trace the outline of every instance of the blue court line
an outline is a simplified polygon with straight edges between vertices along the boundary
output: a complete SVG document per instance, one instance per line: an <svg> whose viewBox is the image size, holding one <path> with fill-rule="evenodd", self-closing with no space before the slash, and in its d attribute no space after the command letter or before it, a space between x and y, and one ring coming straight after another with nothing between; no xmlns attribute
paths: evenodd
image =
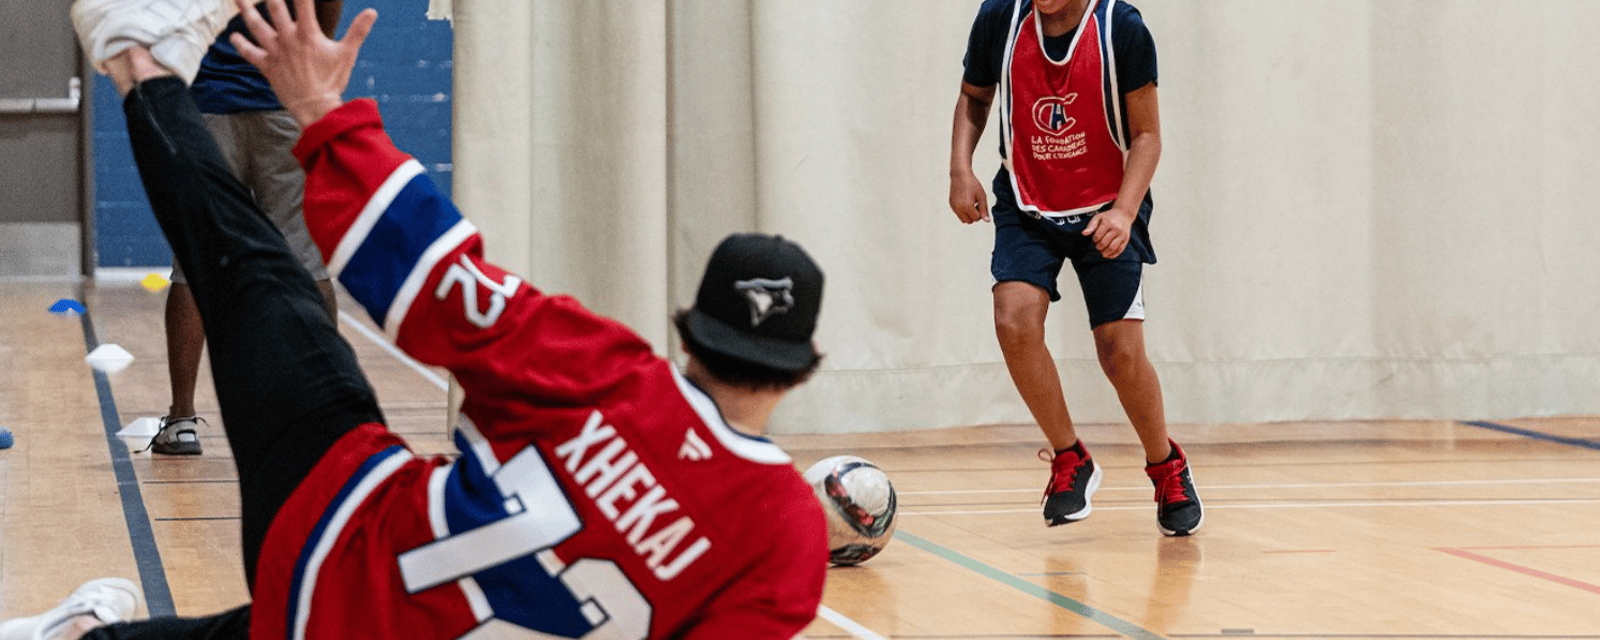
<svg viewBox="0 0 1600 640"><path fill-rule="evenodd" d="M1048 589L996 568L948 548L904 531L896 531L894 537L1018 590L1080 615L1125 636L1139 640L1165 640L1162 636L1094 608L1079 601Z"/></svg>
<svg viewBox="0 0 1600 640"><path fill-rule="evenodd" d="M162 561L139 484L133 469L127 447L116 434L120 429L120 418L106 373L96 370L93 373L101 411L101 416L133 552L137 565L147 610L152 617L175 615L175 608ZM90 314L83 313L80 318L88 353L99 347Z"/></svg>
<svg viewBox="0 0 1600 640"><path fill-rule="evenodd" d="M1596 450L1600 450L1600 442L1593 440L1561 436L1505 425L1484 421L1459 421L1463 424L1544 441Z"/></svg>

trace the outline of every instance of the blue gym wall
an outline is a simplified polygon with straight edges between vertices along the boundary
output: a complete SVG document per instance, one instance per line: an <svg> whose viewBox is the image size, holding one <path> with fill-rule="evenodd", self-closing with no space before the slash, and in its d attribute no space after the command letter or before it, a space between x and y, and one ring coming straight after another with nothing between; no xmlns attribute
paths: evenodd
<svg viewBox="0 0 1600 640"><path fill-rule="evenodd" d="M451 139L453 36L449 22L426 20L427 0L345 0L344 22L338 33L342 35L351 17L367 6L377 8L380 18L362 50L346 98L369 97L378 101L389 132L399 148L417 157L444 193L450 193L452 181ZM134 165L119 100L109 79L98 75L94 87L94 141L96 245L99 267L170 266L171 253L152 214Z"/></svg>

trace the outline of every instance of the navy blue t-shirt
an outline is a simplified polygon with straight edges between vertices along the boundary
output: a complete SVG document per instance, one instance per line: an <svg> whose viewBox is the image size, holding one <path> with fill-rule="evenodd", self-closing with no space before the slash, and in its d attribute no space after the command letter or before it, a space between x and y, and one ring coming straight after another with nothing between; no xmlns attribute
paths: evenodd
<svg viewBox="0 0 1600 640"><path fill-rule="evenodd" d="M981 6L973 25L965 58L963 81L977 87L996 86L1000 81L1015 1L1023 2L1022 12L1032 11L1032 0L985 0ZM1120 0L1112 11L1113 52L1115 56L1118 88L1123 94L1119 99L1121 109L1126 112L1125 94L1157 82L1157 59L1154 41L1137 8ZM1076 32L1075 28L1060 36L1044 38L1044 49L1052 59L1060 60L1066 56ZM1016 203L1005 169L1002 165L993 183L997 199ZM1153 202L1153 195L1147 191L1145 198L1146 213ZM1001 135L1000 154L1004 158L1006 141ZM1123 120L1123 137L1128 137L1128 122Z"/></svg>
<svg viewBox="0 0 1600 640"><path fill-rule="evenodd" d="M1031 0L985 0L981 6L972 28L964 61L965 69L963 81L978 87L994 86L999 83L1013 12L1013 1L1022 1L1022 12L1032 11ZM1116 60L1118 86L1122 92L1127 93L1157 81L1157 59L1154 41L1137 8L1125 2L1118 2L1112 13L1113 50ZM1045 50L1051 58L1059 60L1066 56L1076 29L1063 35L1044 39Z"/></svg>
<svg viewBox="0 0 1600 640"><path fill-rule="evenodd" d="M243 18L235 17L213 43L202 61L199 72L191 86L191 93L201 113L226 114L283 109L281 103L260 71L240 55L230 40L233 33L248 33ZM334 0L316 0L320 2L329 2ZM293 3L288 3L291 11Z"/></svg>

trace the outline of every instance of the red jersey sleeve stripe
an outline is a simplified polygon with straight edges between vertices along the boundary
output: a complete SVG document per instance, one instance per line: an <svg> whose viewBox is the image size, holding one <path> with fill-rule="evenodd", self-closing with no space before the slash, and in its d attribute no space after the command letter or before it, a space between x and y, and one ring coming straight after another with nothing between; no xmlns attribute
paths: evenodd
<svg viewBox="0 0 1600 640"><path fill-rule="evenodd" d="M305 128L293 151L305 169L306 177L303 205L304 215L309 231L319 247L325 262L330 262L335 248L375 194L411 156L397 149L385 131L376 103L369 99L359 99L341 106Z"/></svg>

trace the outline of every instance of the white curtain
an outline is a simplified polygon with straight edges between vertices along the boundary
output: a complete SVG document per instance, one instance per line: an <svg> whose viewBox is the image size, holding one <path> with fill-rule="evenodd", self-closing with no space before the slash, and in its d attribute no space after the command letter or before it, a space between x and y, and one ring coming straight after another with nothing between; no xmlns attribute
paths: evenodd
<svg viewBox="0 0 1600 640"><path fill-rule="evenodd" d="M1165 389L1169 422L1195 423L1368 418L1499 418L1600 412L1600 216L1592 202L1600 179L1599 3L1577 0L1508 3L1483 0L1145 0L1137 2L1159 45L1164 156L1155 181L1154 240L1161 262L1146 271L1147 340ZM988 268L991 227L960 225L945 206L950 128L966 39L978 0L596 0L580 3L475 0L456 4L456 195L464 210L486 233L490 255L550 291L572 293L676 355L668 317L691 299L708 251L729 231L758 230L796 238L820 261L828 277L819 342L828 356L821 374L786 400L771 428L778 433L875 431L1029 421L1009 380L992 331ZM1068 277L1048 324L1073 416L1084 423L1126 421L1097 364L1075 283ZM988 179L998 164L993 122L978 153L980 178Z"/></svg>

